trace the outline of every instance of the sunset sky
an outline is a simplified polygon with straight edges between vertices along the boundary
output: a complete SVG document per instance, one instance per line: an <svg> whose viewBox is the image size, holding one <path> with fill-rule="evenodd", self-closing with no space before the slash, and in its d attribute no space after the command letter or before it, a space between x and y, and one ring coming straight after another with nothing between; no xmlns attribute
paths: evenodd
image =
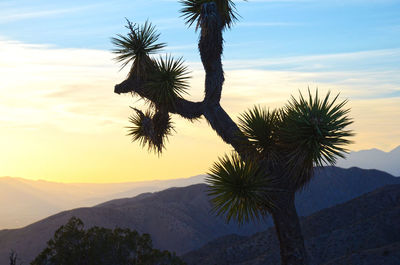
<svg viewBox="0 0 400 265"><path fill-rule="evenodd" d="M207 172L213 161L231 149L210 129L205 121L191 123L173 115L176 132L170 139L166 151L159 157L134 143L127 136L128 117L132 112L129 106L142 107L143 102L128 95L113 94L114 85L123 81L128 69L119 71L120 66L113 61L110 38L119 33L125 33L125 17L134 22L142 23L148 19L156 25L162 40L169 45L163 52L184 57L192 72L190 99L202 100L204 75L197 50L198 33L185 25L179 13L180 3L172 0L123 0L119 1L69 0L1 0L0 8L0 176L8 176L66 182L120 182L187 177ZM389 151L400 144L400 0L251 0L247 2L235 0L241 18L232 29L225 32L225 47L223 59L226 79L223 92L222 105L233 118L254 104L264 105L273 108L283 106L290 96L318 88L322 92L340 93L342 99L349 99L348 105L355 122L352 128L356 133L351 150L374 148Z"/></svg>

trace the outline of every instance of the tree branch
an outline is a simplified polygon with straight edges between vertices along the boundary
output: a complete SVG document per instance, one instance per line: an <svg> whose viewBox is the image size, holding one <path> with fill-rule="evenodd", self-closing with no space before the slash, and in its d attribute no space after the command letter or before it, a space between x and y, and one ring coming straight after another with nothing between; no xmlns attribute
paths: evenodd
<svg viewBox="0 0 400 265"><path fill-rule="evenodd" d="M204 109L204 115L206 119L210 125L217 133L221 137L223 141L231 145L239 154L243 158L245 158L251 154L250 152L254 152L256 151L246 137L245 137L236 124L219 104L212 105L208 105Z"/></svg>
<svg viewBox="0 0 400 265"><path fill-rule="evenodd" d="M220 15L218 13L216 4L212 2L202 4L202 11L200 17L201 36L199 42L199 50L206 75L205 82L205 87L204 110L203 114L211 126L225 142L231 145L240 155L243 158L247 157L249 154L257 152L235 123L220 105L220 100L224 79L224 75L222 66L221 57L223 50L223 40L222 33L223 27Z"/></svg>
<svg viewBox="0 0 400 265"><path fill-rule="evenodd" d="M239 154L241 157L245 158L252 154L256 154L257 152L254 147L243 134L235 123L220 105L221 92L224 81L224 76L221 59L223 48L223 38L222 36L223 26L220 15L218 13L216 4L213 2L207 2L202 5L202 11L200 17L201 36L199 42L199 49L203 66L206 74L205 83L205 96L203 102L194 102L186 100L182 98L177 98L174 107L168 107L166 111L177 114L188 119L194 119L199 118L203 115L212 127L222 139L226 143L231 145ZM154 103L155 101L146 91L143 80L136 78L132 75L121 83L116 85L114 92L119 94L132 92Z"/></svg>
<svg viewBox="0 0 400 265"><path fill-rule="evenodd" d="M194 102L180 98L177 98L175 104L175 108L166 109L168 112L178 114L183 117L189 119L193 119L200 118L203 113L203 102ZM149 100L153 102L155 101L149 96L144 87L144 82L134 78L130 77L121 83L116 85L115 86L114 92L118 94L131 92L137 94L141 97Z"/></svg>
<svg viewBox="0 0 400 265"><path fill-rule="evenodd" d="M224 81L224 76L222 66L221 57L223 50L223 42L222 31L223 27L220 15L218 13L216 4L212 2L202 4L202 9L200 19L201 34L198 46L200 53L202 63L206 73L205 82L205 96L204 101L207 105L219 103L221 96L222 88Z"/></svg>

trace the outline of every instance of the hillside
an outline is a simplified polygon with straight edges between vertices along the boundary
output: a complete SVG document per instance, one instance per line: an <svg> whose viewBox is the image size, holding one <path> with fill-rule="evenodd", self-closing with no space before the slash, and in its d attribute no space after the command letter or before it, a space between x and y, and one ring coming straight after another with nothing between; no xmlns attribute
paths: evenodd
<svg viewBox="0 0 400 265"><path fill-rule="evenodd" d="M376 189L385 185L396 184L400 184L400 178L394 177L388 173L373 169L368 170L355 167L347 169L336 167L326 167L322 169L319 168L315 169L315 177L307 186L305 190L298 193L296 197L296 205L299 215L306 216L314 212L349 200Z"/></svg>
<svg viewBox="0 0 400 265"><path fill-rule="evenodd" d="M329 264L354 265L374 265L378 264L393 265L400 264L400 185L389 185L340 205L325 209L305 218L302 218L301 223L306 246L309 256L311 265ZM220 238L207 244L199 249L188 253L183 256L188 265L212 264L225 265L254 265L279 264L279 246L274 228L270 228L266 231L247 237L232 235Z"/></svg>
<svg viewBox="0 0 400 265"><path fill-rule="evenodd" d="M226 224L223 219L216 217L210 213L211 206L206 193L206 185L199 184L182 188L174 188L154 193L147 193L131 198L120 199L107 202L91 208L81 208L62 212L20 229L6 230L0 231L0 264L4 263L10 249L15 249L26 262L33 258L44 247L45 243L59 226L67 222L70 217L76 216L82 219L88 228L94 225L112 228L117 226L135 229L142 233L146 232L151 234L156 248L171 250L181 254L199 247L209 241L222 236L234 233L244 235L249 235L266 229L271 224L269 220L261 224L247 225L239 228L235 223ZM344 169L329 167L322 170L317 170L315 178L307 188L300 193L296 202L300 215L305 215L347 200L388 184L400 183L400 179L376 170L364 170L356 168Z"/></svg>
<svg viewBox="0 0 400 265"><path fill-rule="evenodd" d="M57 214L21 229L5 230L0 231L0 264L4 264L4 260L11 248L16 250L25 262L29 261L44 248L45 243L59 226L67 222L70 217L76 216L82 219L88 228L95 225L109 228L120 227L135 229L143 233L146 232L152 235L155 247L162 249L168 249L183 253L200 246L209 240L233 232L238 233L243 232L249 234L265 229L265 225L259 227L247 226L240 229L234 224L228 225L221 219L209 214L210 206L205 191L207 185L199 184L183 188L173 188L153 194L144 194L131 199L116 200L97 207L75 209Z"/></svg>

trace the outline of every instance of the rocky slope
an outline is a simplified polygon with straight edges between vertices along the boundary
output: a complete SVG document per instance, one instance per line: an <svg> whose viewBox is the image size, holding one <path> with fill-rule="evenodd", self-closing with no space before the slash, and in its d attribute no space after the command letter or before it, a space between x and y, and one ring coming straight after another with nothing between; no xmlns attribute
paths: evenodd
<svg viewBox="0 0 400 265"><path fill-rule="evenodd" d="M382 264L391 265L400 264L400 185L389 185L340 205L322 210L301 220L302 228L306 246L309 256L311 265L329 264L370 265ZM232 235L217 239L194 251L190 252L183 256L188 265L204 264L233 265L250 265L280 264L278 242L273 227L266 231L247 237Z"/></svg>

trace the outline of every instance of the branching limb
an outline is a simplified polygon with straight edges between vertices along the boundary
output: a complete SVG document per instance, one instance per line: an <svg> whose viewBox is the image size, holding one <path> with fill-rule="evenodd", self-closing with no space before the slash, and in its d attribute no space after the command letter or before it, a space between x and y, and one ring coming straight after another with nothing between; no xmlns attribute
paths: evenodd
<svg viewBox="0 0 400 265"><path fill-rule="evenodd" d="M199 23L201 30L201 36L199 42L199 50L206 75L205 82L204 116L212 127L225 142L231 145L242 157L246 157L256 152L255 148L250 143L240 130L236 123L230 117L220 105L221 94L224 81L224 75L222 66L221 57L223 50L223 40L222 33L224 24L218 12L217 6L215 2L207 2L202 5Z"/></svg>
<svg viewBox="0 0 400 265"><path fill-rule="evenodd" d="M203 102L194 102L181 98L177 98L175 103L175 107L170 107L166 110L171 113L177 114L183 117L191 120L199 118L203 115ZM136 94L143 98L152 102L154 102L150 95L146 91L143 81L138 80L132 77L127 79L121 83L115 86L114 92L118 94L131 92Z"/></svg>
<svg viewBox="0 0 400 265"><path fill-rule="evenodd" d="M231 145L242 157L246 157L253 153L257 152L253 145L247 139L240 130L236 123L230 117L220 105L221 92L224 80L224 76L222 67L221 56L223 49L223 42L222 33L224 24L219 15L216 4L213 1L202 4L199 25L201 29L201 36L199 42L199 50L206 75L205 82L205 96L203 102L194 102L178 97L175 98L174 106L167 105L157 106L157 99L146 88L146 81L140 78L136 78L135 75L131 75L123 82L115 86L114 92L119 94L132 92L149 101L157 107L161 107L170 113L174 113L191 120L199 118L203 115L211 126L226 143Z"/></svg>

